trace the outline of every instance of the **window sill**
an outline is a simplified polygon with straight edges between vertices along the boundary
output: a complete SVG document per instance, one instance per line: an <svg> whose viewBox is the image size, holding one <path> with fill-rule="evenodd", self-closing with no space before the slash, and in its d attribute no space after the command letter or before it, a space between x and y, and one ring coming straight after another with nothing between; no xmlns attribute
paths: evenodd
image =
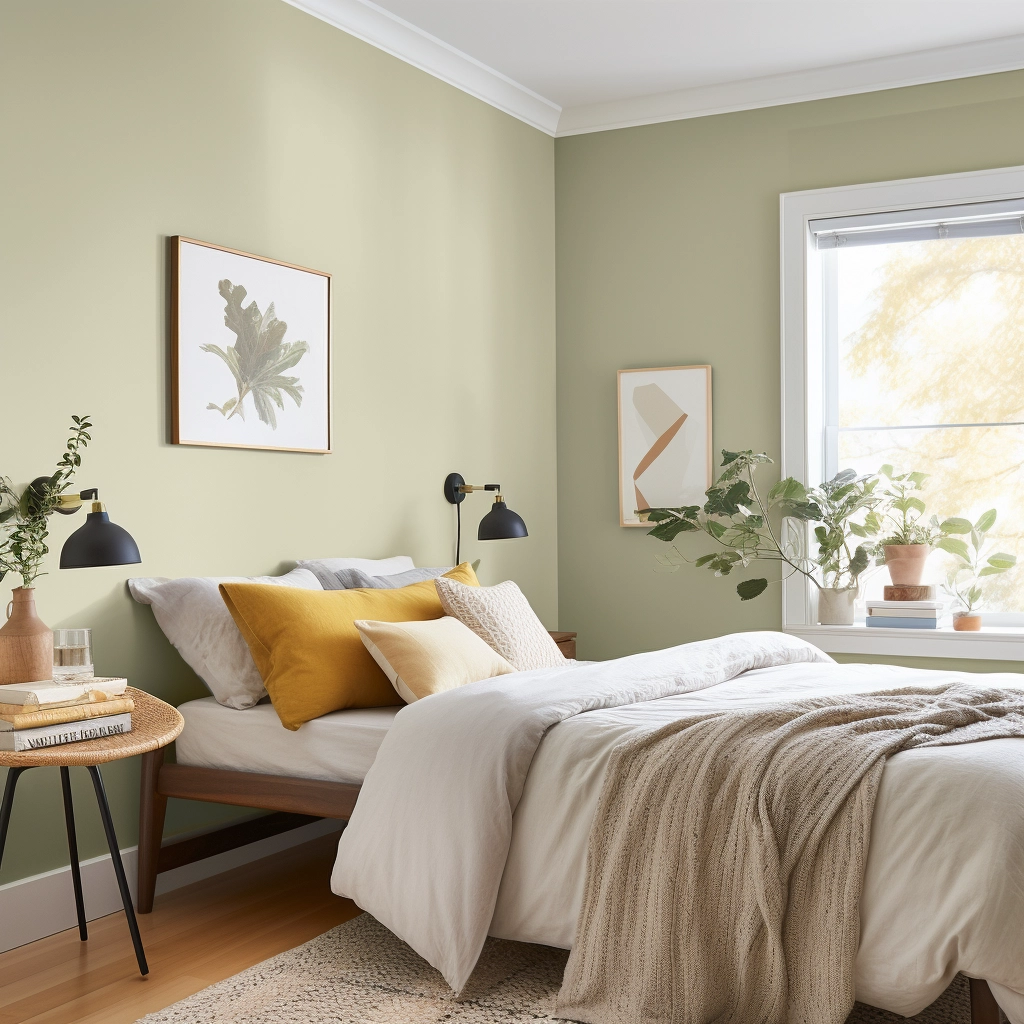
<svg viewBox="0 0 1024 1024"><path fill-rule="evenodd" d="M800 625L783 627L785 632L806 640L828 653L885 655L909 657L948 658L1017 661L1024 660L1024 628L1002 627L987 627L978 632L956 632L950 626L933 630L920 630L873 628L855 624L851 626Z"/></svg>

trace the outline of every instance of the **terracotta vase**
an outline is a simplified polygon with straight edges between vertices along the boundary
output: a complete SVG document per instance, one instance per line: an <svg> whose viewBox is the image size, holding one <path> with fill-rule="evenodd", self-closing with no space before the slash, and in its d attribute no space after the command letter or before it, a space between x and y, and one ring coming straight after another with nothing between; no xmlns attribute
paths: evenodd
<svg viewBox="0 0 1024 1024"><path fill-rule="evenodd" d="M980 631L981 627L981 615L960 614L953 617L953 629L959 631Z"/></svg>
<svg viewBox="0 0 1024 1024"><path fill-rule="evenodd" d="M858 594L858 587L850 588L819 588L818 593L818 623L824 625L852 625L854 621L854 607Z"/></svg>
<svg viewBox="0 0 1024 1024"><path fill-rule="evenodd" d="M932 551L928 544L916 544L912 545L884 545L885 560L893 585L900 586L916 586L920 584L926 561Z"/></svg>
<svg viewBox="0 0 1024 1024"><path fill-rule="evenodd" d="M53 633L37 615L33 588L20 587L13 590L12 599L7 608L7 621L0 629L0 684L51 680L53 667Z"/></svg>

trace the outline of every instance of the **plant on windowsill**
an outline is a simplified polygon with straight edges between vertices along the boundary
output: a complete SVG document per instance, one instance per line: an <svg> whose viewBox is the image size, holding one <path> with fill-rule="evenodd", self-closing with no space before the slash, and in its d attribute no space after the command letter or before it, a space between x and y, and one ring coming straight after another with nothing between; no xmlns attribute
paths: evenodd
<svg viewBox="0 0 1024 1024"><path fill-rule="evenodd" d="M849 469L819 487L809 489L791 477L779 481L762 500L754 478L755 467L773 462L765 453L723 451L722 471L714 486L708 489L706 505L638 510L648 521L656 524L649 535L671 544L682 533L703 532L722 549L699 557L692 564L707 568L717 576L728 576L736 567L745 567L755 560L782 562L787 578L798 573L812 581L819 593L819 617L828 624L851 624L860 574L869 566L873 545L856 543L856 538L867 539L877 534L883 524L875 508L882 500L874 493L878 477L857 475ZM797 545L783 544L781 528L785 519L821 524L814 530L819 547L815 558L802 554ZM741 600L752 600L768 588L767 578L742 580L735 589ZM672 552L657 559L664 568L673 571L689 560L673 543ZM852 521L864 511L863 523Z"/></svg>
<svg viewBox="0 0 1024 1024"><path fill-rule="evenodd" d="M926 504L915 492L922 491L929 474L918 472L895 473L893 466L886 464L879 469L879 476L887 478L888 483L880 491L884 504L883 516L892 532L877 544L878 554L875 564L887 566L893 585L920 586L926 562L934 547L945 547L943 542L953 535L971 533L972 525L969 521L953 517L941 521L934 515L925 521Z"/></svg>
<svg viewBox="0 0 1024 1024"><path fill-rule="evenodd" d="M958 524L966 523L969 529L956 531L960 533L970 533L971 546L957 537L943 537L936 545L954 555L956 563L947 573L944 590L955 599L958 607L953 616L953 628L959 631L978 631L981 627L981 616L974 613L983 598L983 586L981 582L984 578L1004 573L1016 565L1016 555L998 552L985 556L983 550L987 533L995 523L998 514L995 509L989 509L973 525L965 520L956 520Z"/></svg>
<svg viewBox="0 0 1024 1024"><path fill-rule="evenodd" d="M19 576L22 584L13 590L7 620L0 629L0 682L25 682L50 678L53 666L53 633L36 614L33 583L42 572L42 563L47 554L48 518L61 505L61 496L70 486L81 461L81 452L92 438L88 432L92 425L88 417L73 416L66 449L53 475L30 484L19 495L9 478L0 477L0 581L9 573Z"/></svg>

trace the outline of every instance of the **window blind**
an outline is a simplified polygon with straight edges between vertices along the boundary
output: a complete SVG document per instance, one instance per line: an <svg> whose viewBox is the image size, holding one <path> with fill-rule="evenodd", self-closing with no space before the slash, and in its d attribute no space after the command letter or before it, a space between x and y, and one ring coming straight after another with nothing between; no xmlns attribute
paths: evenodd
<svg viewBox="0 0 1024 1024"><path fill-rule="evenodd" d="M935 239L983 237L1024 233L1024 197L1013 200L905 210L813 220L808 225L818 250Z"/></svg>

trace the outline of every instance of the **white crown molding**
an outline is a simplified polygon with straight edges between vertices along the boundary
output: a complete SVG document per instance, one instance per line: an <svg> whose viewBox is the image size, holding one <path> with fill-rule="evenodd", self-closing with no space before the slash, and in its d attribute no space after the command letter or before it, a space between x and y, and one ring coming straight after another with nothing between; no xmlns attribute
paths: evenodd
<svg viewBox="0 0 1024 1024"><path fill-rule="evenodd" d="M797 72L563 109L555 135L560 137L862 93L1024 69L1024 36L1018 36L945 47Z"/></svg>
<svg viewBox="0 0 1024 1024"><path fill-rule="evenodd" d="M558 105L433 36L367 0L284 0L289 4L356 37L501 110L550 135L555 135L561 109Z"/></svg>

